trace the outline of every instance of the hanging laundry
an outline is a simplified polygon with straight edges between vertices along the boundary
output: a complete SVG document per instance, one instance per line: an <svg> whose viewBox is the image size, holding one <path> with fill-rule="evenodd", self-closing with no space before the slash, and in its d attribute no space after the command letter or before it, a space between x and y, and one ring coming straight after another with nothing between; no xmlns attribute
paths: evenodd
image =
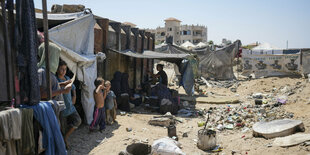
<svg viewBox="0 0 310 155"><path fill-rule="evenodd" d="M22 139L21 138L21 123L22 123L20 110L18 109L8 109L10 110L1 111L0 114L0 146L1 146L0 150L0 154L7 155L17 155L16 146L16 140Z"/></svg>
<svg viewBox="0 0 310 155"><path fill-rule="evenodd" d="M21 134L22 134L20 143L19 148L20 146L19 150L22 152L23 155L31 155L35 154L35 144L33 128L33 110L31 109L21 109L22 121L22 129Z"/></svg>
<svg viewBox="0 0 310 155"><path fill-rule="evenodd" d="M60 129L55 113L50 102L40 102L40 103L32 106L22 105L23 108L29 108L33 109L34 113L34 118L39 122L43 129L43 148L45 148L46 149L45 154L48 155L66 155L67 153L62 135Z"/></svg>
<svg viewBox="0 0 310 155"><path fill-rule="evenodd" d="M15 29L16 43L17 57L18 55L17 62L18 69L20 72L20 83L21 97L21 101L26 103L29 105L33 105L39 103L40 99L40 90L37 80L38 82L37 69L38 71L37 62L37 48L38 50L37 41L37 32L35 14L34 5L33 0L21 0L16 2L16 22Z"/></svg>

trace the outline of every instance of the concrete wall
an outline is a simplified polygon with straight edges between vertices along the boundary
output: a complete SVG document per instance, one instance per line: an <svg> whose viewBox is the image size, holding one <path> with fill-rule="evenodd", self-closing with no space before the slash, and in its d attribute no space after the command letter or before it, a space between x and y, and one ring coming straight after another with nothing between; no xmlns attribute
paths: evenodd
<svg viewBox="0 0 310 155"><path fill-rule="evenodd" d="M129 80L128 78L130 88L135 88L142 83L146 79L142 76L147 75L147 70L151 70L154 62L153 60L144 59L140 59L126 56L112 51L107 49L112 49L120 51L128 49L141 53L145 50L149 49L150 50L154 50L154 40L155 34L147 33L143 30L139 30L138 28L132 28L128 25L122 25L121 23L109 21L100 20L98 19L97 21L103 32L102 34L107 34L103 38L103 50L107 57L105 61L100 70L105 70L100 73L106 80L111 80L115 72L118 71L125 72L129 74ZM99 75L99 70L97 74Z"/></svg>
<svg viewBox="0 0 310 155"><path fill-rule="evenodd" d="M107 57L108 52L107 48L108 44L108 39L109 23L109 19L103 18L99 19L96 19L97 24L99 25L102 31L102 52L106 54ZM107 61L106 62L107 58L106 60L102 62L98 62L97 65L97 76L100 77L104 77L105 79L106 73L106 65L105 65Z"/></svg>
<svg viewBox="0 0 310 155"><path fill-rule="evenodd" d="M100 26L96 23L94 27L94 53L97 54L99 52L103 52L103 31Z"/></svg>

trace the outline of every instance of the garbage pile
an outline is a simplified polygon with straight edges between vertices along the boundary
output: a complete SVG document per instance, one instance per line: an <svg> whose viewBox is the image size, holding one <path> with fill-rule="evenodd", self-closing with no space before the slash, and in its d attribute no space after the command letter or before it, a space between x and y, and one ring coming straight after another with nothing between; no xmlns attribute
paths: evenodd
<svg viewBox="0 0 310 155"><path fill-rule="evenodd" d="M208 109L200 109L198 112L199 115L204 117L202 121L197 123L199 127L204 126L204 124L207 114L210 113L210 120L207 127L215 130L222 131L226 129L229 130L242 130L242 132L246 132L250 130L254 124L254 123L262 121L270 121L278 119L289 118L293 118L295 114L287 112L282 108L281 103L276 103L274 104L269 104L257 105L245 104L230 106L232 105L225 105L218 107L211 107Z"/></svg>
<svg viewBox="0 0 310 155"><path fill-rule="evenodd" d="M239 83L238 82L237 80L209 80L207 81L206 79L202 78L203 79L198 79L197 82L199 85L207 85L209 87L225 88L229 88Z"/></svg>

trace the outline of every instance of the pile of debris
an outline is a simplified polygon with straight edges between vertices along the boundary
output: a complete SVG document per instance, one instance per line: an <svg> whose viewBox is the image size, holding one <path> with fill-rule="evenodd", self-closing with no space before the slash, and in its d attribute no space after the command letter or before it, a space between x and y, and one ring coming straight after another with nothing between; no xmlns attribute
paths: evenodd
<svg viewBox="0 0 310 155"><path fill-rule="evenodd" d="M229 105L225 105L218 107L210 107L210 109L202 109L198 111L198 115L199 114L204 117L202 121L198 122L198 126L203 126L208 113L210 114L210 120L208 124L208 128L215 129L221 131L226 129L231 130L242 130L242 132L246 132L250 130L254 124L254 123L262 121L270 121L278 119L289 118L293 118L295 114L286 112L279 102L275 104L254 105L248 104L235 105L233 106Z"/></svg>
<svg viewBox="0 0 310 155"><path fill-rule="evenodd" d="M206 80L205 78L201 77L201 79L197 79L197 84L202 85L207 85L207 87L211 87L224 88L229 88L239 83L238 82L238 81L234 79L232 80Z"/></svg>

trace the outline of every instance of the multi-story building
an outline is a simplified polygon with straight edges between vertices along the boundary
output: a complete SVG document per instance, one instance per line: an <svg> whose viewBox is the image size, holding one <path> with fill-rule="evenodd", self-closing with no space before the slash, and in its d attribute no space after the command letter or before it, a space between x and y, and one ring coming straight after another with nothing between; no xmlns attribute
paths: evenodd
<svg viewBox="0 0 310 155"><path fill-rule="evenodd" d="M165 27L158 27L154 30L148 30L155 34L156 42L157 43L161 43L165 41L166 37L171 36L173 37L173 41L174 43L179 45L187 41L196 44L200 42L207 42L207 27L203 25L181 25L181 21L175 18L169 18L164 20L165 22Z"/></svg>

